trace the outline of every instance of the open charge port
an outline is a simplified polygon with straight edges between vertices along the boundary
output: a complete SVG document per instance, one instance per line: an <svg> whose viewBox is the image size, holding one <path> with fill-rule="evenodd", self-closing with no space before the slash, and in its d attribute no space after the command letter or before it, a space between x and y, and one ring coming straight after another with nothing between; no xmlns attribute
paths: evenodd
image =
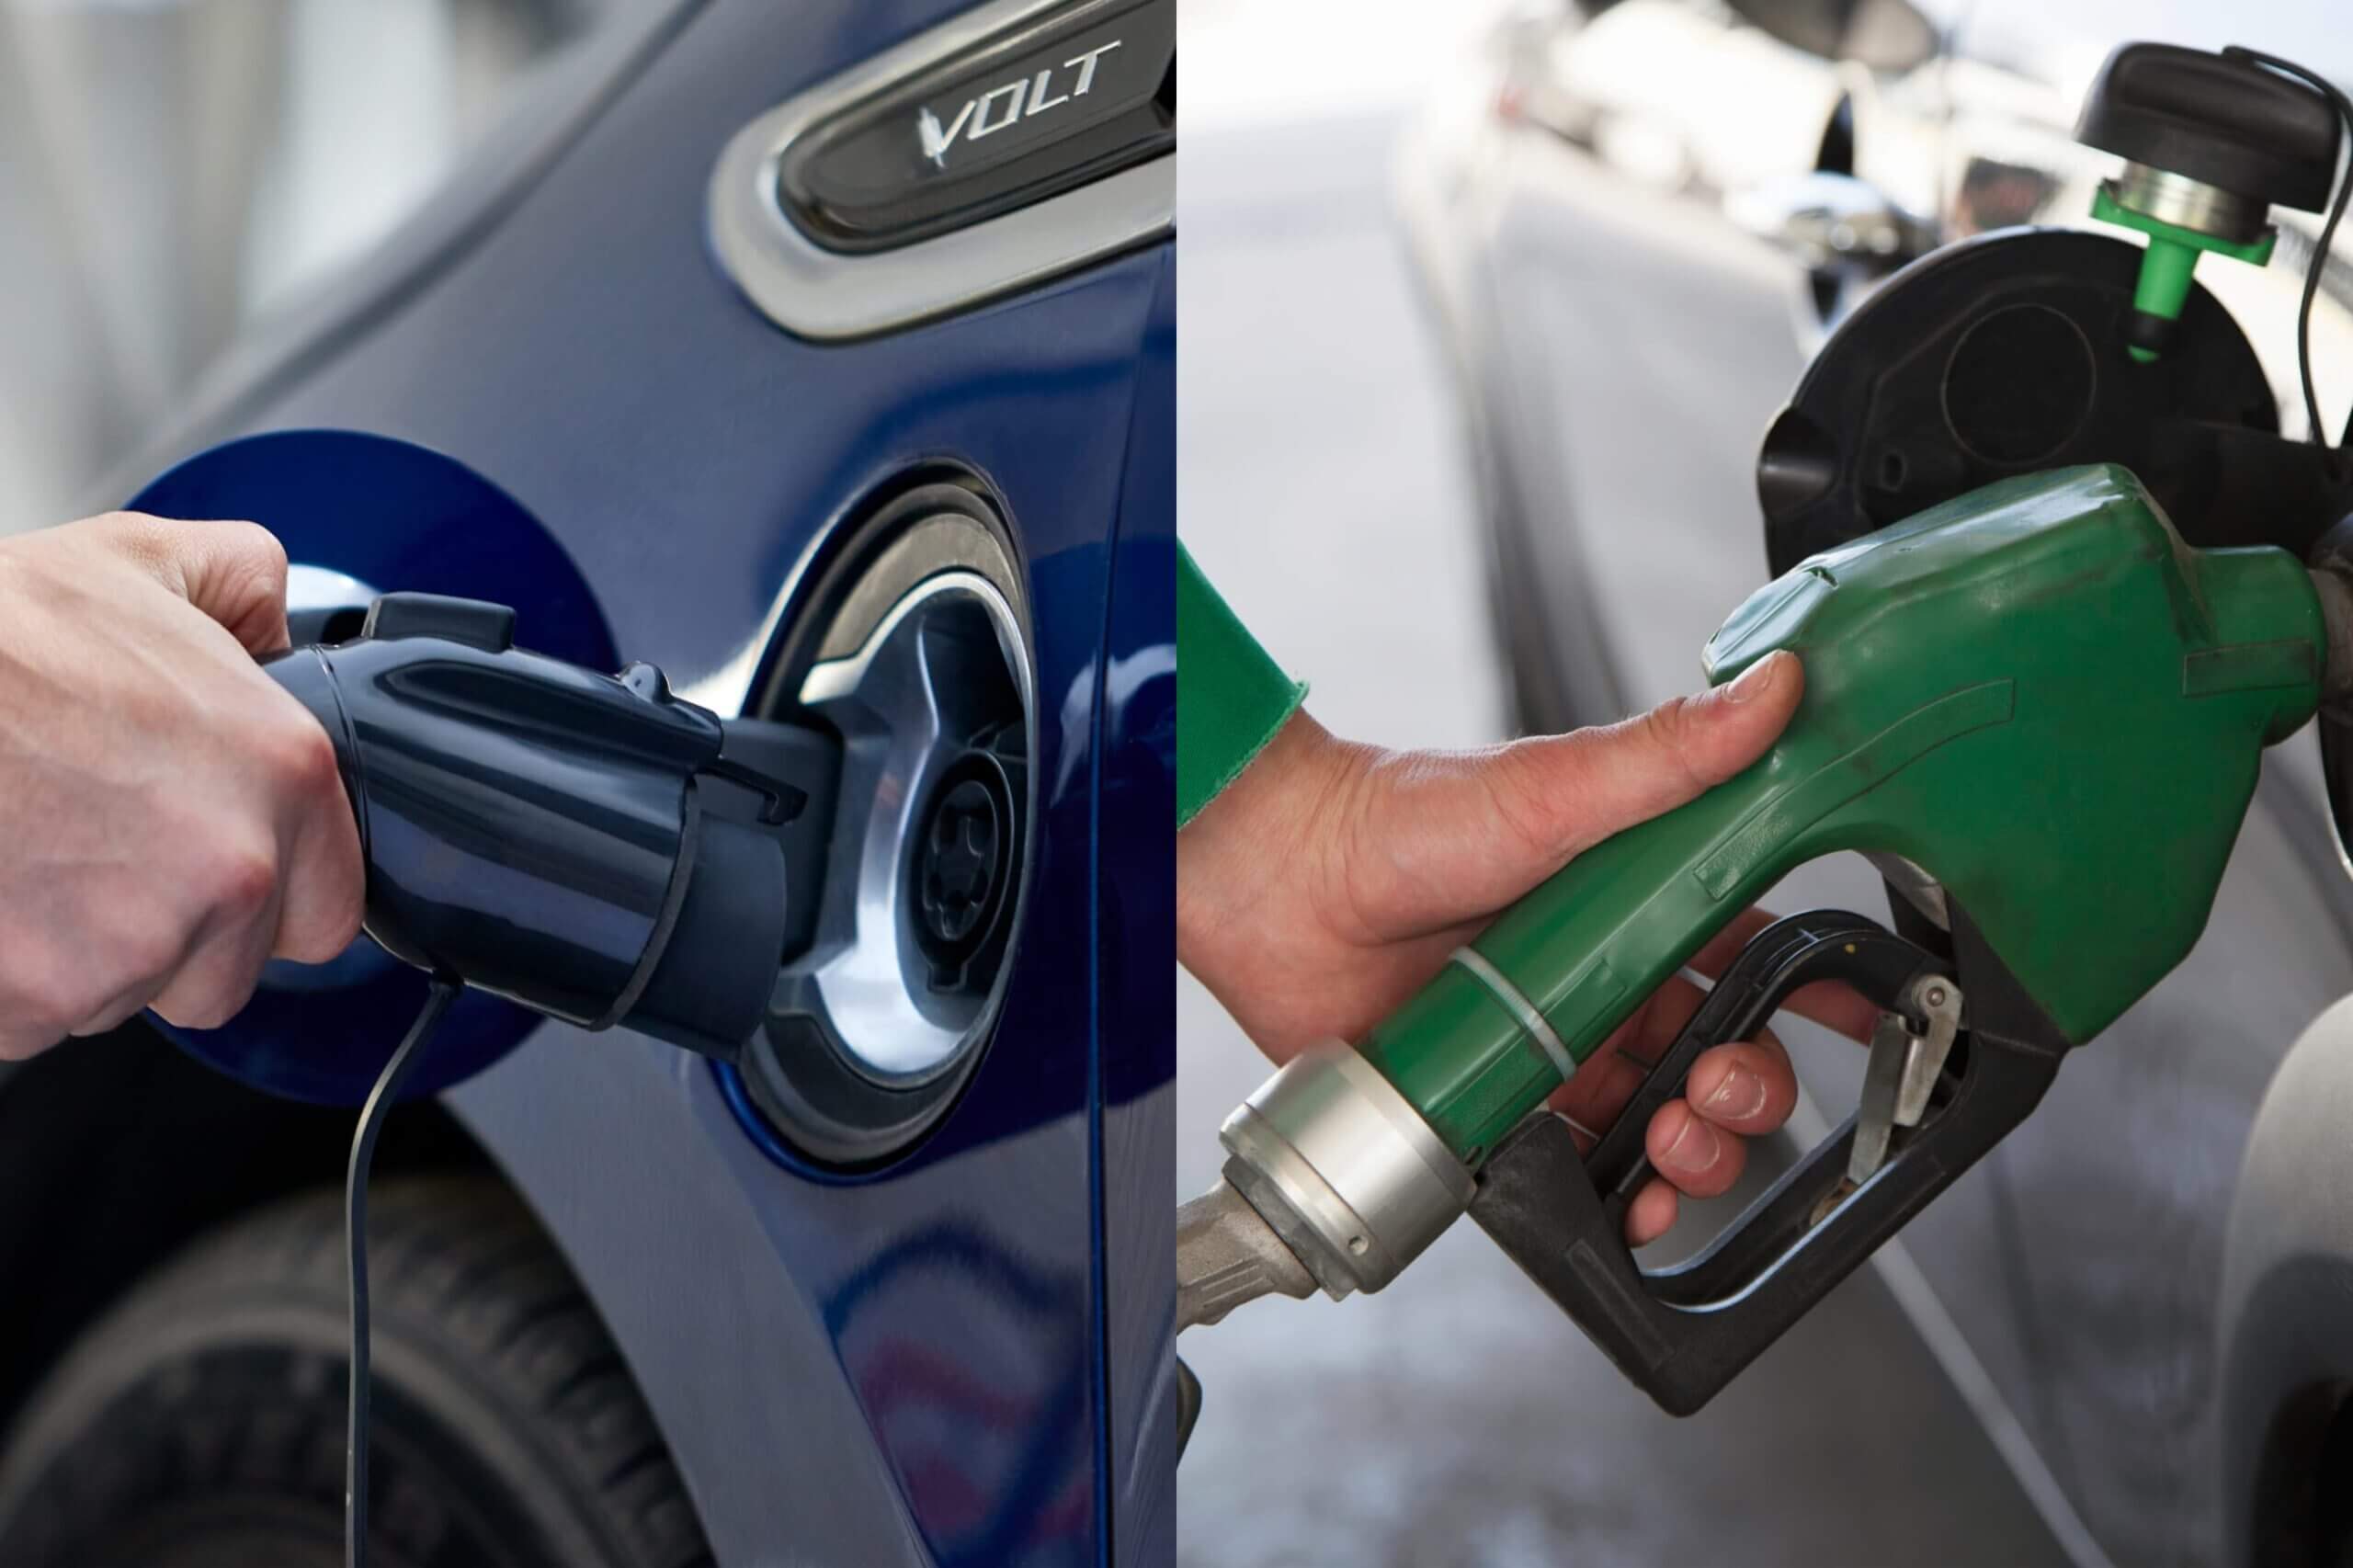
<svg viewBox="0 0 2353 1568"><path fill-rule="evenodd" d="M789 611L773 677L747 710L754 717L819 721L840 736L842 759L825 847L823 888L805 945L785 956L765 1028L739 1063L749 1101L799 1153L828 1165L867 1165L902 1152L941 1118L985 1051L1000 1008L1029 875L1035 798L1035 703L1025 586L1002 524L986 500L963 484L926 484L882 508L821 566Z"/></svg>

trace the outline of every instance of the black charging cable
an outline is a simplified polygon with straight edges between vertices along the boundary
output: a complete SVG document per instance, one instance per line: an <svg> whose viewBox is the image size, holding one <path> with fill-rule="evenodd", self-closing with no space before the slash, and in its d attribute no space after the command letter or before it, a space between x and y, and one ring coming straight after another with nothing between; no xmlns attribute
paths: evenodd
<svg viewBox="0 0 2353 1568"><path fill-rule="evenodd" d="M2318 286L2331 251L2333 237L2353 192L2353 159L2349 159L2307 268L2299 311L2297 343L2302 386L2313 444L2328 447L2319 411L2310 350L2310 318ZM2327 97L2336 109L2349 139L2353 139L2353 103L2332 81L2298 63L2241 46L2229 46L2222 51L2224 57L2243 59L2305 82ZM2353 412L2349 412L2347 427L2336 444L2340 449L2353 440Z"/></svg>
<svg viewBox="0 0 2353 1568"><path fill-rule="evenodd" d="M430 1038L462 987L458 980L434 979L426 1004L378 1079L362 1109L350 1153L347 1176L346 1210L351 1337L347 1437L346 1568L364 1568L368 1526L370 1346L366 1246L366 1198L369 1175L381 1126Z"/></svg>

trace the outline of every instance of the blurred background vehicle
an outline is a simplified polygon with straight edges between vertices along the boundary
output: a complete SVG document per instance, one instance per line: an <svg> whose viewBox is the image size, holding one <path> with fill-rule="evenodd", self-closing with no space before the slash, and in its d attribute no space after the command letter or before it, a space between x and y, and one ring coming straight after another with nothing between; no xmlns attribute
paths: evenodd
<svg viewBox="0 0 2353 1568"><path fill-rule="evenodd" d="M835 253L804 239L767 162L797 114L858 113L870 90L969 91L973 45L1070 19L1051 0L824 0L791 6L665 0L186 0L150 5L6 0L0 29L0 528L28 528L131 499L278 530L329 624L379 589L471 594L515 605L521 644L610 669L625 653L722 712L813 707L852 733L862 781L823 949L860 984L785 995L739 1071L638 1038L543 1026L487 997L462 1000L422 1070L451 1086L393 1114L375 1174L377 1561L426 1564L1051 1563L1165 1560L1173 1550L1170 1217L1159 1180L1169 1154L1174 483L1173 26L1163 0L1120 11L1132 69L1100 68L1140 141L1079 186L1033 186L1035 142L994 163L993 207ZM135 1024L0 1073L0 1562L119 1568L340 1562L344 1343L338 1189L353 1111L262 1095ZM956 747L987 744L1019 764L1003 967L913 961L914 896ZM290 1074L360 1057L415 1010L420 980L360 946L329 967L275 971L244 1018L194 1048Z"/></svg>
<svg viewBox="0 0 2353 1568"><path fill-rule="evenodd" d="M1184 187L1189 281L1180 382L1184 538L1339 732L1391 744L1465 744L1615 719L1694 685L1700 644L1767 572L1753 470L1760 437L1828 330L1904 261L1962 236L2029 222L2087 227L2092 187L2114 164L2072 141L2081 93L2109 48L2130 39L2254 46L2353 79L2334 8L2308 0L2234 8L2072 0L1548 0L1468 14L1403 6L1318 28L1196 4L1187 15L1198 77L1215 85L1224 54L1283 62L1248 102L1197 104ZM2194 1563L2245 1558L2262 1520L2270 1561L2337 1562L2344 1524L2311 1501L2346 1492L2343 1374L2307 1319L2337 1284L2222 1289L2236 1180L2264 1086L2305 1025L2353 984L2353 909L2309 738L2275 754L2205 938L2188 964L2076 1061L2026 1127L1697 1419L1659 1417L1475 1234L1449 1235L1426 1266L1366 1301L1270 1303L1187 1341L1208 1400L1182 1483L1184 1551L1198 1562L1852 1562ZM1179 1194L1215 1175L1215 1124L1265 1070L1204 994L1181 989ZM2263 356L2286 430L2301 429L2292 318L2319 218L2286 213L2276 263L2206 278ZM1789 1143L1809 1145L1854 1102L1860 1053L1797 1024L1786 1028L1807 1095ZM2346 412L2353 299L2333 262L2314 312L2313 354L2329 431ZM1870 869L1834 859L1789 880L1775 906L1884 907ZM1788 1158L1786 1149L1654 1248L1660 1263L1693 1249ZM1347 1486L1343 1506L1296 1486L1293 1450ZM2245 1345L2309 1346L2302 1363L2252 1368ZM2234 1269L2268 1278L2285 1256L2233 1257Z"/></svg>

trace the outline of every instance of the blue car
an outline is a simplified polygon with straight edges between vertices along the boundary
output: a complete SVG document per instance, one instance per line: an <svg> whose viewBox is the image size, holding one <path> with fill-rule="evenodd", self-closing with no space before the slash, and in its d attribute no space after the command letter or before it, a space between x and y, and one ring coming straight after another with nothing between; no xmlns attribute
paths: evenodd
<svg viewBox="0 0 2353 1568"><path fill-rule="evenodd" d="M375 1555L407 1565L1072 1564L1171 1558L1176 1392L1172 1332L1175 163L1174 0L811 0L794 6L672 1L637 12L473 153L469 168L352 275L226 362L99 504L264 522L289 546L298 636L347 636L375 593L416 589L511 604L522 645L605 670L642 659L714 711L813 718L841 735L845 758L813 945L780 967L765 1028L740 1062L719 1063L624 1031L589 1034L470 994L389 1123L374 1173ZM425 981L363 941L330 966L278 969L228 1028L171 1037L149 1021L0 1072L0 1563L116 1568L340 1562L345 1358L340 1187L354 1106L425 998ZM990 876L949 864L950 891L988 905L1003 940L949 962L918 938L943 866L977 831L951 798L973 756L998 780Z"/></svg>

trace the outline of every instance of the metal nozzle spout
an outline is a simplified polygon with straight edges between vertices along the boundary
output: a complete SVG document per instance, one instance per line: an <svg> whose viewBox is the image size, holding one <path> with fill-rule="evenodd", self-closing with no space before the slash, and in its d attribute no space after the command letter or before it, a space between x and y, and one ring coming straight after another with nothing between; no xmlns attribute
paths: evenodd
<svg viewBox="0 0 2353 1568"><path fill-rule="evenodd" d="M1176 1330L1219 1322L1235 1307L1270 1293L1302 1300L1314 1291L1316 1283L1304 1266L1230 1183L1221 1178L1209 1191L1179 1207L1176 1218Z"/></svg>

